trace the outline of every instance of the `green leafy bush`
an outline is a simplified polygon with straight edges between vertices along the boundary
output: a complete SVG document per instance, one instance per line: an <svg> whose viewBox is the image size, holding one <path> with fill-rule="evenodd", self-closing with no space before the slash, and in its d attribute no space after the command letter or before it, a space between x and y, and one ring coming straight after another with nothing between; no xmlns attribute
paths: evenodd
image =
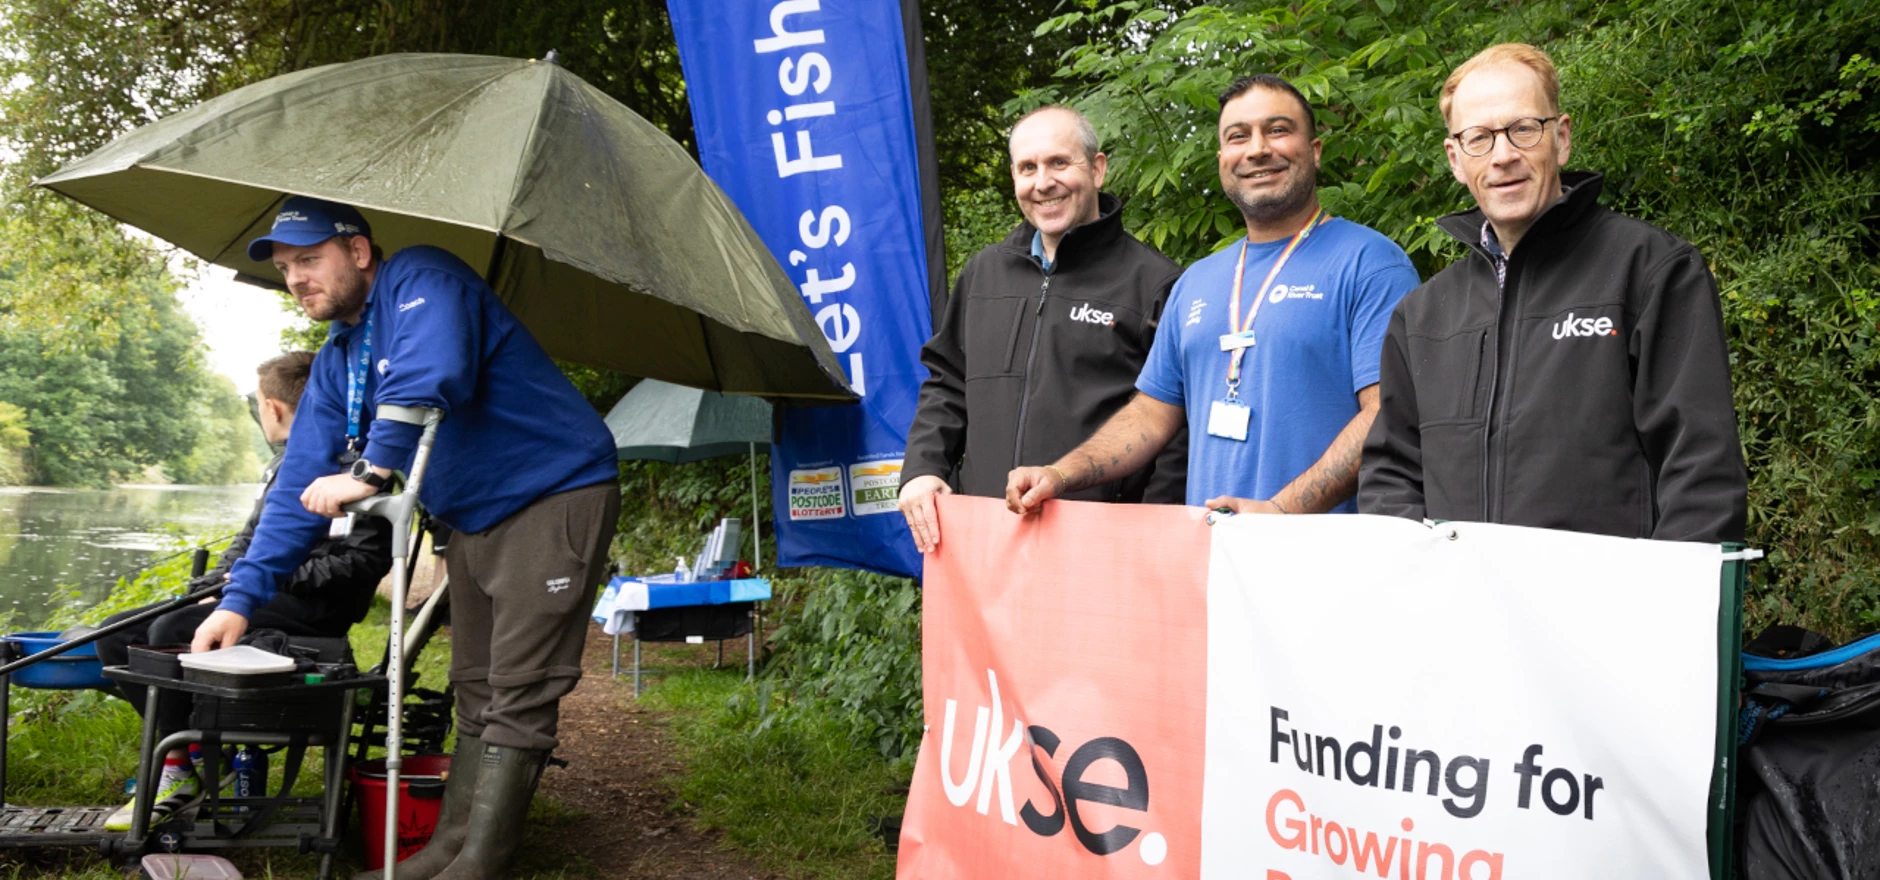
<svg viewBox="0 0 1880 880"><path fill-rule="evenodd" d="M781 624L771 636L776 652L759 691L766 705L771 692L780 691L792 698L777 713L784 718L801 711L826 712L833 709L857 741L870 742L886 759L913 755L921 736L921 670L920 589L914 580L851 570L822 568L801 570L802 576L781 580Z"/></svg>

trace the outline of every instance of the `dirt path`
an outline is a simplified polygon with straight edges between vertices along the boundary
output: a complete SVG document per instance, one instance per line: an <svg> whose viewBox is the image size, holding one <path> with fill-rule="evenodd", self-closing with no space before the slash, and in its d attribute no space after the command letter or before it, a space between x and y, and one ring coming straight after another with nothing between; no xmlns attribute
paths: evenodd
<svg viewBox="0 0 1880 880"><path fill-rule="evenodd" d="M560 757L571 766L546 770L541 789L554 803L546 812L540 797L518 868L537 877L583 877L647 880L669 878L692 880L766 880L771 877L735 853L725 851L716 836L693 830L689 812L674 808L674 795L665 780L680 769L663 717L633 700L630 677L610 679L612 638L592 628L585 659L586 674L573 693L562 701ZM701 665L710 662L709 651L696 650Z"/></svg>

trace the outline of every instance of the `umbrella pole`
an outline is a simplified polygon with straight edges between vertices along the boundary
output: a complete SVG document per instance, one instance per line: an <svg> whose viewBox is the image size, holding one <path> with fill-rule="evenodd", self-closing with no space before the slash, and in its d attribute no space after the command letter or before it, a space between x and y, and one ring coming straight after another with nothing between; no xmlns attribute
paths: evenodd
<svg viewBox="0 0 1880 880"><path fill-rule="evenodd" d="M751 522L751 531L753 539L753 573L761 572L761 537L759 521L760 512L758 486L757 458L754 441L750 445L753 514ZM751 629L747 636L747 680L754 678L755 637L761 626L761 616L753 604ZM720 647L720 658L722 661L722 641Z"/></svg>
<svg viewBox="0 0 1880 880"><path fill-rule="evenodd" d="M752 523L753 549L753 573L761 570L761 540L759 520L760 512L758 490L757 458L755 450L755 444L753 441L750 445L753 512Z"/></svg>

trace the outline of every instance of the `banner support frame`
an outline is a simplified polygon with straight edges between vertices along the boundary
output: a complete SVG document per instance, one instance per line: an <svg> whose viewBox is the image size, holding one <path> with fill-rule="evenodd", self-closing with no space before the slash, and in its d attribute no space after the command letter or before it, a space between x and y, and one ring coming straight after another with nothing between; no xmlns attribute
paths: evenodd
<svg viewBox="0 0 1880 880"><path fill-rule="evenodd" d="M1721 544L1723 556L1717 626L1719 651L1716 739L1712 776L1709 829L1707 836L1711 880L1732 880L1735 875L1735 797L1737 777L1737 726L1743 675L1742 660L1743 606L1749 562L1763 555L1735 541Z"/></svg>

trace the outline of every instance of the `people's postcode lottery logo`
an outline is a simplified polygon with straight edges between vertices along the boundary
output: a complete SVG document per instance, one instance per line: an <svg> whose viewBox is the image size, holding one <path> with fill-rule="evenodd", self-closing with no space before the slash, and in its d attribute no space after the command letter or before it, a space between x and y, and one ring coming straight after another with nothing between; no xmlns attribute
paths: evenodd
<svg viewBox="0 0 1880 880"><path fill-rule="evenodd" d="M789 488L790 520L817 520L842 518L845 514L845 502L841 466L832 466L823 468L796 470L790 471Z"/></svg>

